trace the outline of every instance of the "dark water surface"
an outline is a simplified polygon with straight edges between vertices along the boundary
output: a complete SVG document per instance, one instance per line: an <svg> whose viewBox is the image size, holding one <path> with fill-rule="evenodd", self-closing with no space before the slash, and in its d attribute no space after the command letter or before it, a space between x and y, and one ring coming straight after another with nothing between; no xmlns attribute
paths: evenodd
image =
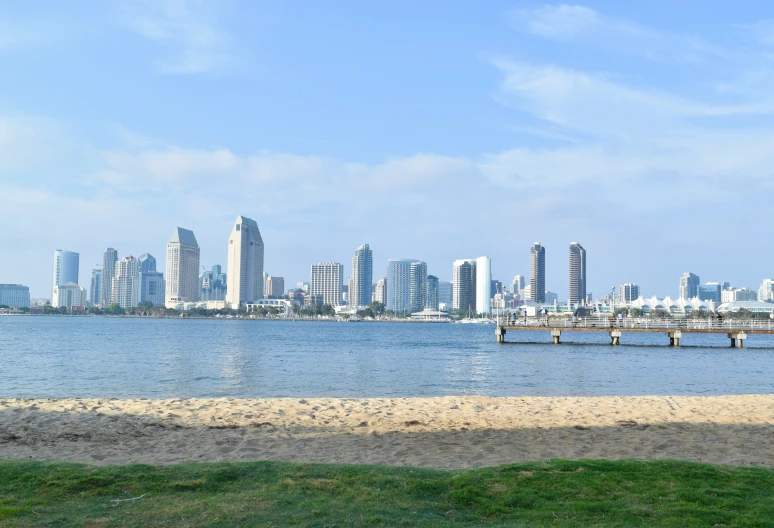
<svg viewBox="0 0 774 528"><path fill-rule="evenodd" d="M669 348L666 334L623 334L621 347L610 347L607 333L564 333L562 345L553 345L548 332L508 332L504 346L496 343L493 325L196 320L128 319L49 317L0 317L0 397L308 397L325 396L348 397L475 395L508 396L535 395L705 395L774 393L774 337L750 335L745 349L730 349L725 335L684 334L680 348Z"/></svg>

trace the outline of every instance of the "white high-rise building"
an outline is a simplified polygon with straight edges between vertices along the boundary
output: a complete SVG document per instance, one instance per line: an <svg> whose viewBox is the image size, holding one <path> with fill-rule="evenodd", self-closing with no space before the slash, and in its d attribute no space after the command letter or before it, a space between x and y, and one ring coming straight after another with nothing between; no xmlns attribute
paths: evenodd
<svg viewBox="0 0 774 528"><path fill-rule="evenodd" d="M62 250L58 249L54 251L54 257L53 280L52 287L69 283L78 285L79 279L79 254L69 250Z"/></svg>
<svg viewBox="0 0 774 528"><path fill-rule="evenodd" d="M485 256L476 258L476 308L479 314L489 314L491 311L491 300L493 296L492 287L491 264L491 259Z"/></svg>
<svg viewBox="0 0 774 528"><path fill-rule="evenodd" d="M374 292L372 297L373 301L381 303L386 305L387 299L387 291L386 280L387 279L383 278L378 280L374 289Z"/></svg>
<svg viewBox="0 0 774 528"><path fill-rule="evenodd" d="M115 263L115 271L111 283L111 304L117 304L123 309L136 307L139 301L140 291L139 262L132 256L128 256L116 262Z"/></svg>
<svg viewBox="0 0 774 528"><path fill-rule="evenodd" d="M764 279L758 291L758 300L766 302L774 302L774 280L770 279Z"/></svg>
<svg viewBox="0 0 774 528"><path fill-rule="evenodd" d="M243 216L238 216L228 240L228 257L227 270L228 284L226 294L226 302L233 307L254 302L264 298L264 244L256 221Z"/></svg>
<svg viewBox="0 0 774 528"><path fill-rule="evenodd" d="M339 263L321 263L311 266L311 273L309 291L310 296L318 296L322 298L322 303L331 305L335 307L341 305L343 278L343 266Z"/></svg>
<svg viewBox="0 0 774 528"><path fill-rule="evenodd" d="M193 232L187 229L177 227L167 245L166 264L166 284L165 307L173 308L182 303L199 301L200 291L199 281L200 249Z"/></svg>
<svg viewBox="0 0 774 528"><path fill-rule="evenodd" d="M354 252L352 263L352 275L350 279L348 291L348 304L352 307L367 307L370 303L372 296L372 279L373 273L372 252L368 244L363 244Z"/></svg>
<svg viewBox="0 0 774 528"><path fill-rule="evenodd" d="M86 289L74 283L65 283L67 284L53 286L52 306L58 308L64 307L70 309L74 307L85 307L88 303L88 293Z"/></svg>
<svg viewBox="0 0 774 528"><path fill-rule="evenodd" d="M100 303L105 307L113 302L112 285L113 278L115 274L116 263L118 259L118 252L113 248L107 248L103 255L102 282L101 294L100 299Z"/></svg>

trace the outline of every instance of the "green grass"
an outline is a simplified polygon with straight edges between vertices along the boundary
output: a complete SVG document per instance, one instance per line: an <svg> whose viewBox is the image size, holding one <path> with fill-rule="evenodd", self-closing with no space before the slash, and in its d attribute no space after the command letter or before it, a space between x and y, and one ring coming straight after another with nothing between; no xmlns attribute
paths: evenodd
<svg viewBox="0 0 774 528"><path fill-rule="evenodd" d="M74 526L338 526L648 526L739 526L774 527L774 470L766 468L744 468L669 461L552 461L461 471L448 471L392 467L300 464L273 462L155 466L142 465L97 467L74 464L21 461L0 462L0 527ZM146 494L137 501L114 503L110 499L126 499Z"/></svg>

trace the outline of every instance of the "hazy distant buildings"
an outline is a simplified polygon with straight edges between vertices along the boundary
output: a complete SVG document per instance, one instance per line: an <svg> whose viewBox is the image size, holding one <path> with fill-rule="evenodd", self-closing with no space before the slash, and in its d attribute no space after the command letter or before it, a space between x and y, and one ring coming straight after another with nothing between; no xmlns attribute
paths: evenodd
<svg viewBox="0 0 774 528"><path fill-rule="evenodd" d="M156 306L163 306L165 303L165 282L163 273L157 271L156 258L146 252L138 258L139 280L140 284L139 289L139 302L149 302Z"/></svg>
<svg viewBox="0 0 774 528"><path fill-rule="evenodd" d="M572 304L581 304L585 303L586 297L586 251L583 246L576 242L572 242L569 248L569 302Z"/></svg>
<svg viewBox="0 0 774 528"><path fill-rule="evenodd" d="M107 304L118 304L123 309L136 307L139 300L139 291L140 287L139 274L139 263L137 259L132 256L128 256L116 262L115 263L115 271L111 283L111 302Z"/></svg>
<svg viewBox="0 0 774 528"><path fill-rule="evenodd" d="M523 291L525 287L525 278L521 275L515 275L513 280L511 284L511 293L515 295L523 296Z"/></svg>
<svg viewBox="0 0 774 528"><path fill-rule="evenodd" d="M698 290L700 283L700 277L690 272L685 272L680 279L680 293L679 297L685 299L692 299L698 297Z"/></svg>
<svg viewBox="0 0 774 528"><path fill-rule="evenodd" d="M774 302L774 280L770 279L764 279L758 291L758 300L766 302Z"/></svg>
<svg viewBox="0 0 774 528"><path fill-rule="evenodd" d="M102 281L101 296L101 304L105 307L112 303L113 296L112 289L112 285L116 267L116 263L118 259L118 252L113 248L107 248L103 255Z"/></svg>
<svg viewBox="0 0 774 528"><path fill-rule="evenodd" d="M387 290L386 279L382 278L377 281L375 285L372 300L386 305L387 301Z"/></svg>
<svg viewBox="0 0 774 528"><path fill-rule="evenodd" d="M632 302L637 300L640 296L640 288L637 284L633 283L625 283L620 286L619 295L619 301L624 302Z"/></svg>
<svg viewBox="0 0 774 528"><path fill-rule="evenodd" d="M74 283L66 283L66 284L54 286L51 306L58 308L63 308L71 309L74 307L86 307L88 299L88 294L86 289Z"/></svg>
<svg viewBox="0 0 774 528"><path fill-rule="evenodd" d="M15 308L30 308L30 298L29 287L17 284L0 284L0 305Z"/></svg>
<svg viewBox="0 0 774 528"><path fill-rule="evenodd" d="M352 307L366 307L370 304L372 296L372 284L373 270L372 251L368 244L364 244L355 250L352 261L352 272L347 293L348 297L348 305Z"/></svg>
<svg viewBox="0 0 774 528"><path fill-rule="evenodd" d="M720 283L714 282L709 282L699 286L697 290L697 295L700 301L712 301L716 303L720 303L722 299L722 287Z"/></svg>
<svg viewBox="0 0 774 528"><path fill-rule="evenodd" d="M425 262L412 259L389 259L387 265L387 309L399 313L409 313L424 310L427 278L427 267Z"/></svg>
<svg viewBox="0 0 774 528"><path fill-rule="evenodd" d="M558 301L558 294L550 291L546 291L545 294L545 303L550 304L556 304Z"/></svg>
<svg viewBox="0 0 774 528"><path fill-rule="evenodd" d="M530 253L530 296L528 300L538 303L545 303L545 249L540 242L535 242L531 248Z"/></svg>
<svg viewBox="0 0 774 528"><path fill-rule="evenodd" d="M723 290L721 294L721 302L726 303L740 301L757 301L757 292L756 292L747 288L740 288L734 289L729 287L729 288Z"/></svg>
<svg viewBox="0 0 774 528"><path fill-rule="evenodd" d="M226 296L227 303L233 306L249 303L264 298L264 283L263 279L264 267L264 244L256 221L240 215L236 221L229 238L228 245L228 262L227 266L228 286Z"/></svg>
<svg viewBox="0 0 774 528"><path fill-rule="evenodd" d="M321 298L323 304L328 304L335 307L341 305L343 278L343 266L339 263L320 263L311 266L311 273L309 289L309 295L313 297L317 297Z"/></svg>
<svg viewBox="0 0 774 528"><path fill-rule="evenodd" d="M167 245L166 266L166 287L165 304L167 308L174 308L181 303L198 302L200 290L199 281L200 249L193 232L187 229L176 227Z"/></svg>
<svg viewBox="0 0 774 528"><path fill-rule="evenodd" d="M284 277L269 276L266 278L264 296L267 298L279 298L283 296L285 287L284 284Z"/></svg>
<svg viewBox="0 0 774 528"><path fill-rule="evenodd" d="M90 304L95 305L102 303L102 293L103 275L102 270L97 268L92 270L89 294L89 300Z"/></svg>
<svg viewBox="0 0 774 528"><path fill-rule="evenodd" d="M210 271L204 271L200 277L200 301L225 301L227 289L227 278L226 274L222 273L222 267L219 265L214 265Z"/></svg>
<svg viewBox="0 0 774 528"><path fill-rule="evenodd" d="M439 281L438 277L431 275L427 275L427 290L425 302L425 308L432 310L438 310L439 302L438 291L439 293Z"/></svg>
<svg viewBox="0 0 774 528"><path fill-rule="evenodd" d="M60 250L58 249L54 251L54 260L52 288L58 285L63 285L68 283L79 284L79 254L68 250Z"/></svg>
<svg viewBox="0 0 774 528"><path fill-rule="evenodd" d="M438 298L439 304L444 303L448 307L452 306L453 298L453 283L449 281L439 281L438 290Z"/></svg>

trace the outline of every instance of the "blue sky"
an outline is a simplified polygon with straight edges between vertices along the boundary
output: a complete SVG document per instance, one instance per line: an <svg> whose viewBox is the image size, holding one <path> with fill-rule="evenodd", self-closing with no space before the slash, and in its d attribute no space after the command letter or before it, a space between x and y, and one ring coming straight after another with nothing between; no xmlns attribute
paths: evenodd
<svg viewBox="0 0 774 528"><path fill-rule="evenodd" d="M774 7L762 2L679 2L552 4L516 2L281 2L156 0L112 3L78 0L71 2L8 2L0 5L0 177L0 282L28 284L34 296L50 296L52 249L70 248L81 253L81 283L85 285L105 246L117 247L120 255L154 253L163 269L166 242L176 225L194 230L201 246L203 265L226 264L226 240L237 214L257 219L266 245L266 270L290 283L308 279L310 263L341 261L349 274L353 249L366 242L374 248L375 276L382 275L387 258L406 257L427 260L429 272L450 280L453 259L491 255L494 277L508 283L516 273L529 275L529 245L541 240L547 250L547 287L566 299L568 244L577 240L587 248L589 290L600 296L622 282L638 282L646 296L676 294L682 271L753 288L773 274L768 215L774 169Z"/></svg>

